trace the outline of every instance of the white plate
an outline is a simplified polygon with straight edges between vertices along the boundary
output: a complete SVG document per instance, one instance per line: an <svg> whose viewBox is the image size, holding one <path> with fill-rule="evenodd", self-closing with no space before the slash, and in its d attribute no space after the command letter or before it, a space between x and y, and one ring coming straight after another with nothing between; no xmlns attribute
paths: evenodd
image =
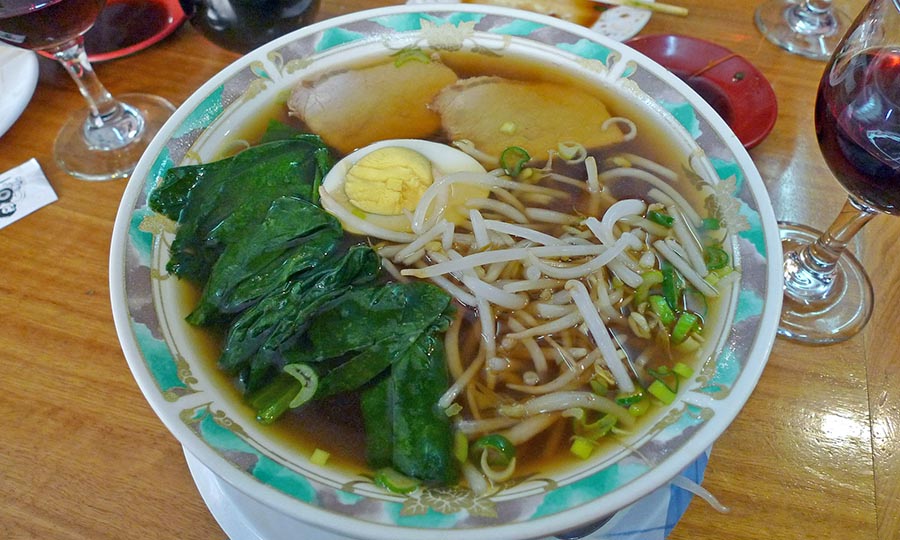
<svg viewBox="0 0 900 540"><path fill-rule="evenodd" d="M19 117L32 97L38 78L38 68L37 57L33 52L2 45L0 45L0 98L0 137L4 134Z"/></svg>
<svg viewBox="0 0 900 540"><path fill-rule="evenodd" d="M301 522L260 503L237 490L219 477L203 464L185 448L184 453L190 471L200 494L213 516L230 540L294 540L298 538L313 538L317 540L350 540L347 538ZM581 540L665 540L686 510L693 496L688 492L670 484L659 488L643 498L616 513L605 525ZM680 474L699 485L702 481L710 452L709 448Z"/></svg>

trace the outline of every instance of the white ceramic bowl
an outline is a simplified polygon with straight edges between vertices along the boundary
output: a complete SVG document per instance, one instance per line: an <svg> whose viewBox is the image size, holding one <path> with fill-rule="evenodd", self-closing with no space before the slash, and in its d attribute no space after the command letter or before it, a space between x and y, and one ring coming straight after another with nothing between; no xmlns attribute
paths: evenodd
<svg viewBox="0 0 900 540"><path fill-rule="evenodd" d="M240 491L283 514L352 537L398 540L409 539L535 538L589 524L624 507L669 481L710 446L735 417L755 386L774 340L781 300L781 256L776 224L763 182L739 140L709 106L683 82L634 50L581 27L531 13L469 4L400 6L350 14L298 30L240 58L196 91L168 121L140 161L124 194L113 234L110 269L112 303L118 332L128 363L147 400L174 436L208 468ZM406 496L384 493L367 478L316 465L269 434L251 420L209 367L198 361L198 345L183 321L173 280L165 275L167 224L147 208L148 192L171 166L210 160L234 131L264 111L274 98L297 82L373 54L385 55L412 44L427 50L461 47L496 55L523 55L567 69L576 70L653 115L704 181L710 184L740 226L731 228L735 262L740 266L741 280L725 300L727 315L709 358L659 420L631 441L641 452L614 451L572 470L532 478L486 498L457 489L418 491Z"/></svg>

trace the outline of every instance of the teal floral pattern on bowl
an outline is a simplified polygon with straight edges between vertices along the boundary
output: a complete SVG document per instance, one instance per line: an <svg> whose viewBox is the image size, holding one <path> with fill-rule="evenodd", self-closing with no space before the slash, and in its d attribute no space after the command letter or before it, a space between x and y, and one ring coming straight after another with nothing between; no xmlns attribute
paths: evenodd
<svg viewBox="0 0 900 540"><path fill-rule="evenodd" d="M739 141L707 104L686 92L675 77L622 45L577 26L540 16L475 5L455 6L432 5L385 8L324 21L279 39L241 59L203 86L178 110L153 143L129 182L116 223L111 256L111 288L116 324L129 365L150 404L176 438L216 474L267 505L312 524L367 538L470 538L475 531L511 538L548 534L590 522L630 504L666 482L705 451L731 421L756 384L772 344L780 306L780 250L773 214L761 179ZM299 80L349 58L392 53L412 46L426 51L467 50L486 55L527 54L541 61L563 62L634 99L653 112L692 149L685 165L733 231L734 256L742 277L727 301L730 316L714 353L691 380L680 398L637 440L641 451L616 450L577 470L516 480L483 497L459 488L421 489L408 495L389 494L375 487L365 472L328 470L267 437L199 361L191 335L178 315L176 289L164 266L172 225L147 209L147 194L170 166L212 160L232 131Z"/></svg>

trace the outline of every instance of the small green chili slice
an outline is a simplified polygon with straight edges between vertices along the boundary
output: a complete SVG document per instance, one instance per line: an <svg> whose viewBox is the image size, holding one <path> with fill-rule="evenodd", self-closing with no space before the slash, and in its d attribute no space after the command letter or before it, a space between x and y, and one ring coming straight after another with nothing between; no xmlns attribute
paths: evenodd
<svg viewBox="0 0 900 540"><path fill-rule="evenodd" d="M518 176L531 158L527 151L523 148L516 146L512 146L505 149L500 156L500 165L506 174L512 177Z"/></svg>
<svg viewBox="0 0 900 540"><path fill-rule="evenodd" d="M668 326L675 322L676 318L675 313L672 309L664 296L656 295L650 295L648 298L649 305L652 312L656 314L664 325Z"/></svg>
<svg viewBox="0 0 900 540"><path fill-rule="evenodd" d="M673 328L671 337L673 343L677 344L683 342L691 332L698 328L700 320L699 316L691 312L684 312L680 314Z"/></svg>
<svg viewBox="0 0 900 540"><path fill-rule="evenodd" d="M481 456L482 452L488 451L488 463L493 466L507 466L516 454L516 446L504 436L497 434L489 434L480 438L473 443L470 450L470 455L477 458Z"/></svg>
<svg viewBox="0 0 900 540"><path fill-rule="evenodd" d="M653 222L668 228L671 228L674 223L674 218L668 214L654 210L647 211L647 219Z"/></svg>
<svg viewBox="0 0 900 540"><path fill-rule="evenodd" d="M717 270L726 267L729 263L729 256L722 247L711 245L713 246L706 246L703 251L703 255L708 271Z"/></svg>

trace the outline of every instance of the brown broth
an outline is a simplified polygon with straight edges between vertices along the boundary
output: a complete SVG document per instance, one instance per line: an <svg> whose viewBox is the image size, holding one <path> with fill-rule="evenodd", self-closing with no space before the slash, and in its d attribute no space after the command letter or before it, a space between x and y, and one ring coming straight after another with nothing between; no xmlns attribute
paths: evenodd
<svg viewBox="0 0 900 540"><path fill-rule="evenodd" d="M665 144L666 138L662 128L632 105L614 97L577 74L530 60L509 57L497 58L465 52L442 53L442 61L459 74L460 78L488 74L523 80L538 80L574 85L599 94L607 104L612 115L629 117L638 126L638 139L615 146L615 153L624 151L646 156L673 170L681 170L685 159L673 145ZM308 406L300 411L291 411L269 429L270 436L309 456L317 447L332 454L328 465L353 473L365 471L365 442L357 397L345 396ZM567 451L572 431L565 419L565 425L553 427L520 448L516 476L553 473L583 463ZM265 131L269 121L273 119L303 128L299 120L288 116L284 97L271 103L257 119L236 132L218 155L226 157L235 153L235 141L258 141ZM198 338L204 340L203 360L218 379L219 387L228 388L235 402L243 402L236 383L214 368L221 346L221 338L196 331ZM186 314L196 302L199 293L187 285L182 285ZM659 416L661 410L653 409L641 419L635 429L639 431ZM621 443L608 436L595 455L620 447ZM254 412L248 407L243 407L244 422L253 422ZM718 316L716 306L711 304L708 316L713 319ZM681 359L697 369L697 359ZM566 211L583 211L574 204L569 208L559 208ZM440 133L435 133L431 139L444 142ZM619 196L632 196L634 193L620 193Z"/></svg>

